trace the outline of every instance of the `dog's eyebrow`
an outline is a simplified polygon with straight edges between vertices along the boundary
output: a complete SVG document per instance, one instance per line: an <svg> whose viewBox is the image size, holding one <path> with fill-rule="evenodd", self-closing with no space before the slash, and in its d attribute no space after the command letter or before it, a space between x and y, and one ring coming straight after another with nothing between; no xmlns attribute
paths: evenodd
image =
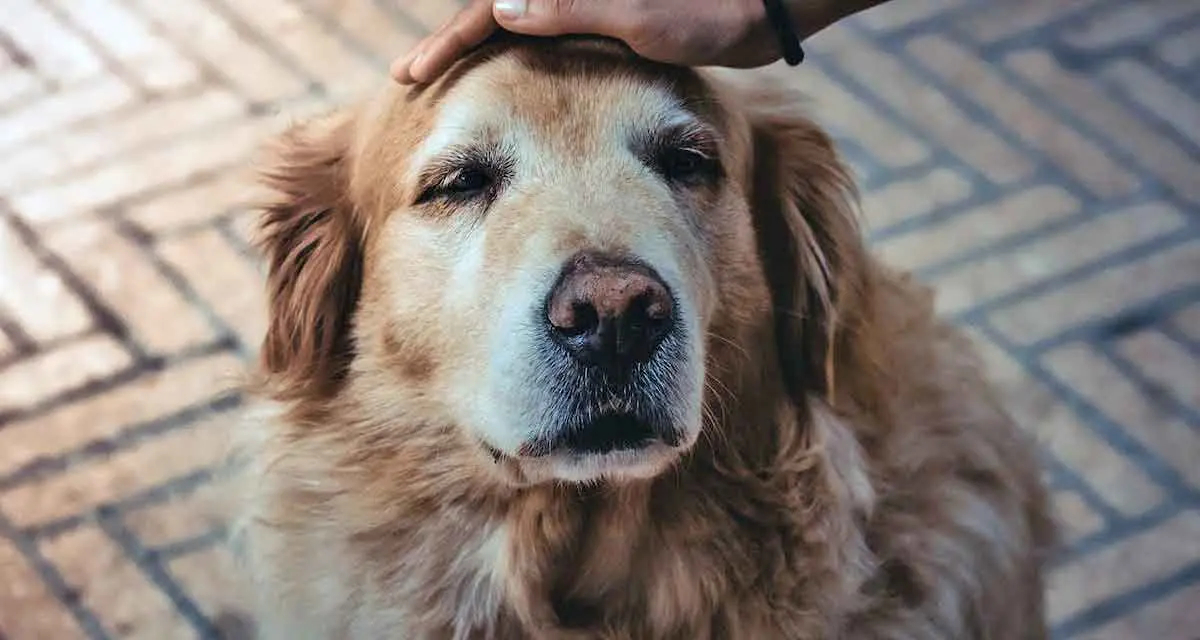
<svg viewBox="0 0 1200 640"><path fill-rule="evenodd" d="M438 151L426 159L420 167L417 176L417 183L423 188L439 182L444 179L451 173L464 167L473 166L488 166L498 162L500 154L500 149L498 145L488 142L470 142L468 143L454 144Z"/></svg>
<svg viewBox="0 0 1200 640"><path fill-rule="evenodd" d="M681 111L668 117L659 118L648 128L637 131L631 141L633 149L640 154L653 152L669 146L684 146L710 157L716 157L720 138L719 132L689 112Z"/></svg>
<svg viewBox="0 0 1200 640"><path fill-rule="evenodd" d="M478 130L478 121L474 107L467 101L452 101L444 104L434 120L432 127L424 139L413 152L412 159L413 165L419 167L444 154L448 149L482 140L486 141L494 138L494 132Z"/></svg>

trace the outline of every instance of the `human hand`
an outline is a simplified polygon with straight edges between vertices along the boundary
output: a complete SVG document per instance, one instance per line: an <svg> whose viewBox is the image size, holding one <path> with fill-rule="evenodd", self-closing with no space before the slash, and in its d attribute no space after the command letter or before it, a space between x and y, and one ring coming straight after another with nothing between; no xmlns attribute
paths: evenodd
<svg viewBox="0 0 1200 640"><path fill-rule="evenodd" d="M768 23L763 0L476 0L411 51L393 63L391 71L396 81L407 84L431 81L469 50L483 41L499 28L526 35L549 36L568 34L592 34L618 38L644 57L662 62L691 66L755 67L769 64L782 57L778 42ZM792 4L801 5L808 14L793 9L795 26L802 38L833 22L819 17L826 2L809 0Z"/></svg>

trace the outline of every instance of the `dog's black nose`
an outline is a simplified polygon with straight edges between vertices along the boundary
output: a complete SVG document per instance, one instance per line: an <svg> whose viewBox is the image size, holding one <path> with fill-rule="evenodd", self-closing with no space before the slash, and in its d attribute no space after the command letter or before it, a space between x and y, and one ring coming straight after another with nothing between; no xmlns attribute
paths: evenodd
<svg viewBox="0 0 1200 640"><path fill-rule="evenodd" d="M635 364L647 361L674 325L674 303L667 286L653 270L636 262L593 254L583 254L574 258L568 265L551 293L547 307L549 325L557 340L582 364L598 368L611 376L621 376Z"/></svg>

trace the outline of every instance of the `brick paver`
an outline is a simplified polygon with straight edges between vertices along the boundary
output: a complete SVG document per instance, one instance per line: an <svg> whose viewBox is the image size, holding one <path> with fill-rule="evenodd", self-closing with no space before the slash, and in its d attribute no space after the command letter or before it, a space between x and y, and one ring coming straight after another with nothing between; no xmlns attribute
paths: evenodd
<svg viewBox="0 0 1200 640"><path fill-rule="evenodd" d="M221 448L213 426L238 417L237 376L263 331L261 270L248 241L246 162L258 143L282 125L378 85L391 55L404 50L453 12L450 0L4 0L0 30L0 639L222 637L235 623L239 605L221 523L209 508ZM1014 414L1040 440L1067 544L1053 565L1048 602L1056 639L1193 640L1200 635L1200 11L1195 0L899 0L820 34L808 45L809 63L780 72L811 93L814 113L835 135L861 178L869 235L882 255L939 288L938 308L974 336Z"/></svg>

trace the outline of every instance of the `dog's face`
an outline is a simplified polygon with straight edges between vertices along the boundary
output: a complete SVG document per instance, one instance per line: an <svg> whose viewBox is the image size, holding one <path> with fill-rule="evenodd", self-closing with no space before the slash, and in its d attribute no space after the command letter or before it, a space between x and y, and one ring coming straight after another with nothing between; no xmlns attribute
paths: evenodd
<svg viewBox="0 0 1200 640"><path fill-rule="evenodd" d="M739 327L773 319L781 338L792 330L771 312L772 303L798 307L793 279L772 283L765 244L778 244L785 270L803 269L804 247L815 251L814 281L800 288L803 296L831 306L828 261L818 244L829 225L794 227L775 183L786 162L755 167L754 125L697 75L635 60L611 45L586 41L501 47L463 63L443 81L418 93L392 90L359 111L299 129L286 140L271 180L284 198L268 211L266 246L272 269L272 321L264 352L267 370L286 380L297 398L337 395L358 380L360 399L399 421L454 426L463 445L477 448L481 458L516 463L525 479L582 481L655 476L690 449L701 435L712 379L712 341L740 342ZM820 165L838 171L822 137ZM776 222L755 219L762 208L773 210Z"/></svg>

